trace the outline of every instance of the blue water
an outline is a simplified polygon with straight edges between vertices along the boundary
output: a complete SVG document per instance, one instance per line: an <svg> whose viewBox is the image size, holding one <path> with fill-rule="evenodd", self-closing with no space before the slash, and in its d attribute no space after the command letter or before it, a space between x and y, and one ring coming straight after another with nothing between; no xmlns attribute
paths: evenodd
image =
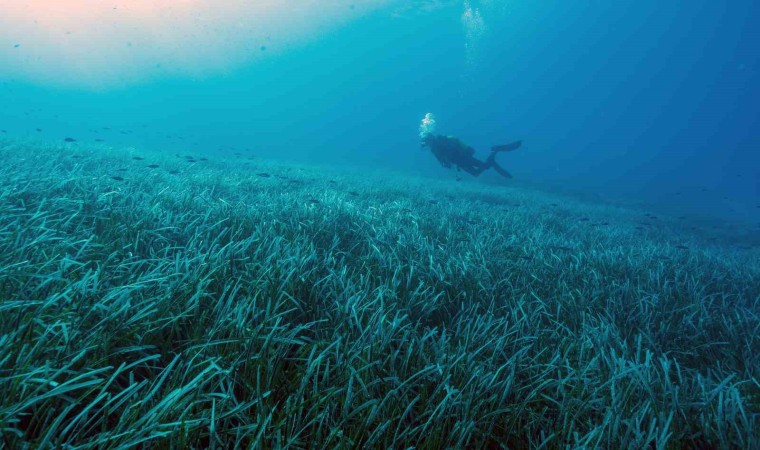
<svg viewBox="0 0 760 450"><path fill-rule="evenodd" d="M760 43L760 3L742 0L728 2L639 0L558 2L514 1L403 1L330 3L346 10L340 20L328 21L307 38L291 41L286 38L299 30L282 27L266 36L215 46L214 35L227 25L205 21L201 31L210 43L209 70L186 70L168 53L150 53L150 35L136 44L111 35L120 52L144 53L145 65L110 63L110 67L124 76L97 81L103 66L86 67L93 52L110 51L104 46L72 56L43 48L54 45L32 26L0 26L0 126L6 137L33 137L55 141L74 136L81 146L98 138L113 146L144 146L168 151L189 150L212 153L232 147L267 157L338 165L382 167L411 174L455 179L419 146L418 124L427 111L437 116L438 132L458 136L484 156L490 145L523 139L521 150L500 156L500 162L514 174L516 183L645 205L652 209L757 225L760 221ZM92 82L62 77L73 67L90 71ZM494 173L486 173L477 182L504 183ZM187 35L187 52L199 41ZM88 31L51 29L48 34L57 33ZM297 2L282 2L298 13Z"/></svg>

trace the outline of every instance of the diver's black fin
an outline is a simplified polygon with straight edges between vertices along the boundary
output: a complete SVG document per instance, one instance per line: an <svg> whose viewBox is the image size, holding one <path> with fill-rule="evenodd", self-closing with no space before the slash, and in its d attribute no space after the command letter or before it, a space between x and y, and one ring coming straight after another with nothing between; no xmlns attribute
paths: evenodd
<svg viewBox="0 0 760 450"><path fill-rule="evenodd" d="M493 164L492 166L494 170L502 176L506 178L513 178L513 176L507 171L501 167L497 164Z"/></svg>
<svg viewBox="0 0 760 450"><path fill-rule="evenodd" d="M503 145L492 146L491 150L492 152L496 152L513 151L517 149L521 146L522 141L517 141L515 142Z"/></svg>
<svg viewBox="0 0 760 450"><path fill-rule="evenodd" d="M497 173L506 178L513 178L512 175L495 162L495 158L496 152L492 152L489 156L486 161L489 167L493 168Z"/></svg>

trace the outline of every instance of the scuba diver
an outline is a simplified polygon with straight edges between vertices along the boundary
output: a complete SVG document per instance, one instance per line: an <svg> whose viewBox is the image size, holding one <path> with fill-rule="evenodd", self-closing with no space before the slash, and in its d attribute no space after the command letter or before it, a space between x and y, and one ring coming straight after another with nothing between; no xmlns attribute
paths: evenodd
<svg viewBox="0 0 760 450"><path fill-rule="evenodd" d="M490 155L484 161L478 160L473 156L475 151L472 147L468 146L456 138L449 136L427 134L421 139L421 147L429 147L431 151L443 167L449 168L453 165L457 166L457 171L462 170L476 177L486 170L492 168L498 173L506 178L512 178L512 175L500 166L495 160L496 154L503 151L511 151L515 150L521 146L521 141L517 141L506 145L492 146Z"/></svg>
<svg viewBox="0 0 760 450"><path fill-rule="evenodd" d="M509 144L493 146L490 154L484 162L473 157L475 150L458 139L450 136L434 135L432 132L435 127L435 118L429 112L422 121L420 128L421 148L428 147L443 167L449 168L453 165L457 166L457 171L462 170L476 177L486 170L492 168L503 177L512 179L512 175L495 162L496 153L515 150L521 146L521 140Z"/></svg>

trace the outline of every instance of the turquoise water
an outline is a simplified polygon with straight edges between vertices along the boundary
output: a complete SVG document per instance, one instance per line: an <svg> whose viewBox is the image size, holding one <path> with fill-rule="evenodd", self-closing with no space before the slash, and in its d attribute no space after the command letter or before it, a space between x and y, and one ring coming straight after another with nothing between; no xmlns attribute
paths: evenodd
<svg viewBox="0 0 760 450"><path fill-rule="evenodd" d="M0 448L548 448L760 449L760 163L759 6L752 2L412 0L320 1L204 1L0 0L0 349Z"/></svg>
<svg viewBox="0 0 760 450"><path fill-rule="evenodd" d="M258 154L304 161L381 166L403 171L453 177L418 147L416 129L426 112L437 115L440 133L455 135L484 154L491 145L522 138L525 147L504 159L519 180L593 194L613 194L670 211L754 223L760 220L757 149L760 144L758 94L758 6L752 2L580 2L474 1L322 2L323 6L287 4L257 20L257 6L219 6L218 17L199 6L137 13L126 4L92 19L57 23L30 6L23 14L8 3L0 38L0 128L9 136L34 136L54 140L70 135L85 142L100 138L112 144L212 151L226 147L250 149Z"/></svg>

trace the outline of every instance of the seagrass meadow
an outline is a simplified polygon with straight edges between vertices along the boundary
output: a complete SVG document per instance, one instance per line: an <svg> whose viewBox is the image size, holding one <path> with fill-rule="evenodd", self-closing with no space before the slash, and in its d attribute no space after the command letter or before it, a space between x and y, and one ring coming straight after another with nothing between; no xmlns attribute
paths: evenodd
<svg viewBox="0 0 760 450"><path fill-rule="evenodd" d="M0 146L0 444L7 449L225 448L540 449L760 449L760 251L748 230L744 235L689 228L676 218L645 216L640 209L584 201L524 187L450 182L376 173L362 174L235 156L170 155L128 148L4 140Z"/></svg>

